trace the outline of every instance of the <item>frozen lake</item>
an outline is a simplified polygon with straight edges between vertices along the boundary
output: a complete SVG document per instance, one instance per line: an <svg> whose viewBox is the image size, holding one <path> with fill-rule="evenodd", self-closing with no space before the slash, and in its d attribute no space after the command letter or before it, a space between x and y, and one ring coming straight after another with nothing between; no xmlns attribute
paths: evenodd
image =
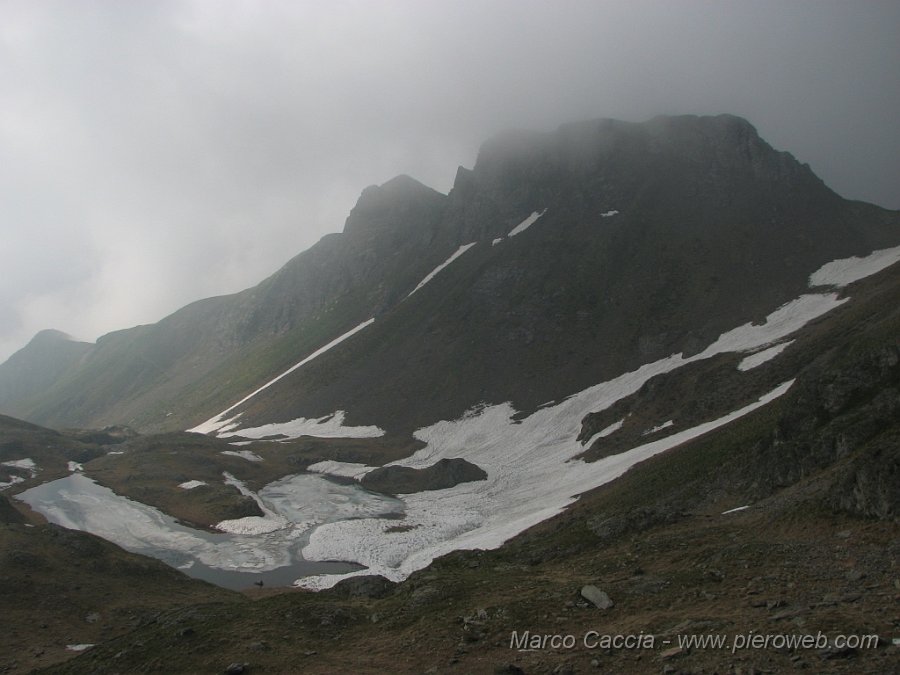
<svg viewBox="0 0 900 675"><path fill-rule="evenodd" d="M68 528L89 532L113 542L127 550L159 559L191 576L233 589L247 588L259 580L270 586L285 586L302 577L319 574L339 574L361 569L360 565L344 562L317 562L305 560L300 552L318 525L344 520L371 517L386 518L404 511L404 503L398 499L370 492L354 484L339 484L320 475L302 474L284 478L265 487L257 496L265 506L284 520L284 525L273 531L256 534L213 533L185 526L157 509L123 497L78 472L67 477L38 486L16 496L52 522Z"/></svg>

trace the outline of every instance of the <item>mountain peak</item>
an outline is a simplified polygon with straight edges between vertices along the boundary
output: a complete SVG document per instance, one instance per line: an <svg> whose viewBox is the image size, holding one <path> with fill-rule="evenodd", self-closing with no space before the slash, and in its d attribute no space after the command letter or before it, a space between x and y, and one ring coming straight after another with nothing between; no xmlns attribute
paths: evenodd
<svg viewBox="0 0 900 675"><path fill-rule="evenodd" d="M62 331L54 329L45 329L38 332L32 339L29 344L38 345L47 345L59 342L75 342L76 340L70 335Z"/></svg>
<svg viewBox="0 0 900 675"><path fill-rule="evenodd" d="M345 222L344 233L355 234L366 231L392 229L440 205L447 198L443 194L406 175L401 174L379 186L374 185L364 188L355 206Z"/></svg>
<svg viewBox="0 0 900 675"><path fill-rule="evenodd" d="M643 122L630 122L606 118L579 121L563 125L553 132L516 131L499 134L482 145L472 172L458 174L456 187L463 187L465 195L480 192L496 203L514 203L519 211L548 206L564 186L580 185L584 196L603 194L621 205L652 184L720 199L722 195L751 192L750 186L773 186L786 201L800 199L811 190L821 193L816 199L830 193L808 167L797 161L790 153L777 151L761 138L751 123L735 114L708 115L658 116Z"/></svg>

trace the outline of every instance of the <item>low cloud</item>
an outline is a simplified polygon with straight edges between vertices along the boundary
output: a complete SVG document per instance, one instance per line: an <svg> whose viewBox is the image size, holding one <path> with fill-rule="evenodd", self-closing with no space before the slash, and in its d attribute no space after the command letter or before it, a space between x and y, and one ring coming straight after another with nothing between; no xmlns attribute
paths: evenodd
<svg viewBox="0 0 900 675"><path fill-rule="evenodd" d="M25 343L36 331L50 326L90 341L110 330L158 320L187 302L252 286L327 232L338 231L361 189L404 172L447 192L458 164L472 165L480 142L508 127L549 129L571 120L603 116L640 120L662 113L735 113L749 118L775 147L793 152L843 195L900 209L895 180L900 173L900 84L898 80L900 7L892 3L545 2L501 1L488 3L354 2L29 2L12 0L0 6L0 47L5 74L0 83L0 267L0 361Z"/></svg>

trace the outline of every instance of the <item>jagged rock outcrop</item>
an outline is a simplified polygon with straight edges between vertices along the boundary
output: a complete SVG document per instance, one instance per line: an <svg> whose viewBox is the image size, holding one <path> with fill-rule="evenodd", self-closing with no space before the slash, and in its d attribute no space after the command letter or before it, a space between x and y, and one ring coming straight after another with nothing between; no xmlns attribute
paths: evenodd
<svg viewBox="0 0 900 675"><path fill-rule="evenodd" d="M780 418L773 433L752 451L747 466L748 474L761 490L768 492L791 485L833 465L841 470L825 500L833 507L859 515L883 518L897 517L900 512L900 490L897 479L900 474L900 384L900 344L894 339L881 344L867 345L842 355L824 354L799 378L787 412Z"/></svg>
<svg viewBox="0 0 900 675"><path fill-rule="evenodd" d="M486 479L487 475L483 469L462 458L442 459L430 466L423 469L417 469L401 466L387 466L378 468L366 474L360 481L363 486L374 491L395 494L405 494L424 491L446 489L461 483Z"/></svg>

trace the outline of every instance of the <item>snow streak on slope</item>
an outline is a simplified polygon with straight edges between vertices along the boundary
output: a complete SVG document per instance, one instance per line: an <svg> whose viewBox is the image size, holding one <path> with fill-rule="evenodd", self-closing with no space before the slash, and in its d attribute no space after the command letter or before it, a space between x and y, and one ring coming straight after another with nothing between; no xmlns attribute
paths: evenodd
<svg viewBox="0 0 900 675"><path fill-rule="evenodd" d="M773 359L795 341L791 340L776 345L745 357L737 366L738 370L743 371L747 371Z"/></svg>
<svg viewBox="0 0 900 675"><path fill-rule="evenodd" d="M853 257L833 261L823 266L809 277L809 283L810 287L823 286L831 286L842 287L878 272L900 261L900 246L892 248L879 250L863 258Z"/></svg>
<svg viewBox="0 0 900 675"><path fill-rule="evenodd" d="M606 437L621 429L625 422L625 418L621 418L598 432L582 445L589 449L597 439Z"/></svg>
<svg viewBox="0 0 900 675"><path fill-rule="evenodd" d="M221 451L220 454L240 457L248 461L257 462L262 462L263 458L255 453L251 451L245 450L239 451Z"/></svg>
<svg viewBox="0 0 900 675"><path fill-rule="evenodd" d="M547 208L540 212L535 211L529 216L510 231L507 236L512 237L517 235L529 228L535 222L546 213Z"/></svg>
<svg viewBox="0 0 900 675"><path fill-rule="evenodd" d="M195 489L197 487L203 486L207 484L205 481L197 480L189 480L178 485L178 487L187 490Z"/></svg>
<svg viewBox="0 0 900 675"><path fill-rule="evenodd" d="M233 427L236 417L226 420L225 415L288 375L373 323L375 319L373 318L362 323L328 343L273 379L269 381L236 403L214 417L188 431L197 433L206 434L221 430L228 425Z"/></svg>
<svg viewBox="0 0 900 675"><path fill-rule="evenodd" d="M224 428L218 433L221 438L237 436L255 439L260 439L276 436L283 436L282 440L295 439L305 435L321 438L367 438L384 436L385 431L376 426L344 426L345 411L339 410L332 414L314 419L300 418L282 423L274 423L235 431L229 428Z"/></svg>
<svg viewBox="0 0 900 675"><path fill-rule="evenodd" d="M698 358L707 358L723 352L731 352L750 351L777 341L799 329L811 320L828 312L846 302L848 298L838 299L837 293L804 295L784 305L768 316L764 324L745 324L720 336L718 340L707 348Z"/></svg>
<svg viewBox="0 0 900 675"><path fill-rule="evenodd" d="M311 465L307 467L307 471L315 473L320 473L334 476L359 479L374 468L372 467L358 463L343 462L332 460L326 460Z"/></svg>
<svg viewBox="0 0 900 675"><path fill-rule="evenodd" d="M674 420L669 420L661 424L648 429L644 430L641 435L646 436L654 434L669 427L674 426Z"/></svg>
<svg viewBox="0 0 900 675"><path fill-rule="evenodd" d="M434 278L439 273L470 248L476 245L477 242L473 242L461 246L445 261L439 265L433 270L408 294L407 298L414 294Z"/></svg>

